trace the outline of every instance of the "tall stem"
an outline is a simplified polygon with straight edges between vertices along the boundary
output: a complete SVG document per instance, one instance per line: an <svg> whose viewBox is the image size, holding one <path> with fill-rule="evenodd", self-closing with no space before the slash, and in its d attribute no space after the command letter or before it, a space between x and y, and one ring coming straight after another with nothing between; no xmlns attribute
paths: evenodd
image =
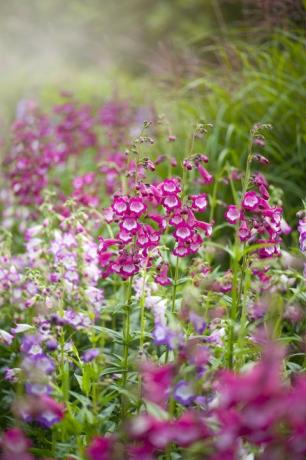
<svg viewBox="0 0 306 460"><path fill-rule="evenodd" d="M126 387L128 375L128 360L130 337L130 320L131 306L132 290L133 276L129 280L127 290L127 299L125 307L125 320L123 330L123 346L124 344L123 353L123 369L122 384L122 388L125 389ZM122 415L123 419L126 415L127 409L127 401L125 395L123 395L122 400Z"/></svg>
<svg viewBox="0 0 306 460"><path fill-rule="evenodd" d="M178 271L179 259L177 255L176 260L173 289L172 294L172 305L171 309L172 315L175 311L176 293L177 287L178 275ZM168 409L168 410L170 417L175 417L176 405L174 398L171 396L169 400ZM166 460L171 460L171 455L172 447L173 446L169 445L166 452ZM165 360L166 364L168 362L169 354L169 349L167 348Z"/></svg>
<svg viewBox="0 0 306 460"><path fill-rule="evenodd" d="M142 286L140 301L140 330L139 351L141 355L143 352L145 337L145 288L146 272L147 264L143 275L143 279ZM138 411L140 410L142 402L142 379L141 374L139 374L138 387L138 397L139 395Z"/></svg>
<svg viewBox="0 0 306 460"><path fill-rule="evenodd" d="M178 274L178 269L179 259L177 255L176 260L175 271L174 282L172 296L172 308L171 312L174 313L175 311L176 292L177 288Z"/></svg>
<svg viewBox="0 0 306 460"><path fill-rule="evenodd" d="M178 271L179 259L177 255L176 259L175 272L173 282L172 298L171 313L174 314L175 310L176 295L177 287L178 275ZM169 358L169 348L167 348L165 358L165 363L167 363Z"/></svg>
<svg viewBox="0 0 306 460"><path fill-rule="evenodd" d="M247 266L247 256L243 250L242 265L240 269L241 249L241 245L238 233L238 225L236 231L234 249L232 263L233 280L232 285L232 303L230 313L230 320L228 334L227 363L228 368L233 368L234 364L234 354L235 332L234 327L237 319L240 315L239 311L241 303L241 298L243 290L243 285L245 278L245 274ZM252 149L253 143L253 138L254 134L252 129L250 134L244 179L242 187L242 201L248 188L251 175Z"/></svg>
<svg viewBox="0 0 306 460"><path fill-rule="evenodd" d="M141 289L140 307L140 339L139 344L140 352L144 351L143 350L145 335L145 292L146 272L146 268L143 275L142 290ZM146 267L147 269L147 264Z"/></svg>

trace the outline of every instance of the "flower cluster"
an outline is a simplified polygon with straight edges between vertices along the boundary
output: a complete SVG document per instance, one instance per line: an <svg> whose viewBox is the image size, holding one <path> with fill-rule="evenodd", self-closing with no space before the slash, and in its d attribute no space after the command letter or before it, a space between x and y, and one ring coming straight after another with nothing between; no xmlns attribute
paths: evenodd
<svg viewBox="0 0 306 460"><path fill-rule="evenodd" d="M180 132L172 128L164 116L157 116L150 107L133 108L129 102L114 99L99 107L80 104L67 93L64 101L47 116L30 103L20 103L7 156L5 174L13 187L0 189L0 208L2 228L0 232L0 370L2 378L0 386L1 423L0 458L6 460L32 460L45 457L50 459L129 460L185 459L230 460L253 458L257 460L303 460L306 454L305 378L302 374L305 349L302 301L306 298L300 271L300 258L282 249L282 257L272 257L280 254L281 235L289 232L291 227L283 220L282 192L268 183L261 173L252 173L253 161L261 168L270 162L260 153L252 153L266 145L259 124L252 129L245 172L230 168L223 154L213 164L218 170L207 169L208 156L202 152L210 124L197 123L184 153ZM306 225L304 213L299 213L298 231L301 250L305 253ZM217 208L230 200L231 195L236 204L228 205L225 215L227 222L238 226L235 238ZM277 342L289 344L285 354L278 349ZM210 219L204 217L209 206Z"/></svg>
<svg viewBox="0 0 306 460"><path fill-rule="evenodd" d="M278 348L271 344L264 354L262 360L246 373L237 374L231 371L222 371L215 381L215 392L201 412L189 409L176 418L166 419L144 413L132 418L126 431L130 444L124 454L120 452L121 436L98 437L93 440L87 450L90 460L135 459L156 459L159 454L166 451L169 446L174 444L187 451L189 446L198 444L202 451L213 452L207 455L206 459L213 460L224 458L235 459L242 453L241 449L242 441L252 445L258 454L257 458L261 460L294 458L296 460L302 460L306 452L305 435L306 406L303 400L306 389L306 379L302 375L290 386L283 383L281 377L281 362L282 354ZM159 368L150 365L143 368L145 393L150 388L150 400L164 407L165 401L158 399L161 394L167 394L174 373L170 366ZM178 382L175 392L187 395L186 383Z"/></svg>
<svg viewBox="0 0 306 460"><path fill-rule="evenodd" d="M97 143L97 136L94 129L96 122L91 105L80 105L69 96L68 94L67 101L54 107L54 112L56 115L56 123L54 129L55 135L61 154L61 161L65 161L70 155L76 155L91 147L95 147Z"/></svg>
<svg viewBox="0 0 306 460"><path fill-rule="evenodd" d="M5 163L9 180L13 191L23 205L39 204L43 201L42 192L48 183L48 172L51 166L59 161L60 157L55 145L52 137L53 129L48 117L40 112L34 103L30 102L24 102L19 106L18 117L12 127L12 135L13 141L9 152L5 159Z"/></svg>
<svg viewBox="0 0 306 460"><path fill-rule="evenodd" d="M240 241L251 243L264 245L257 251L259 258L267 258L280 255L280 244L281 240L280 235L291 230L286 224L282 216L283 211L281 207L273 206L269 204L268 184L264 176L257 172L251 180L258 190L247 191L242 198L240 206L234 205L229 205L225 213L226 220L231 224L239 224L238 232Z"/></svg>
<svg viewBox="0 0 306 460"><path fill-rule="evenodd" d="M27 206L41 204L43 200L42 192L48 186L60 186L58 178L50 179L52 170L61 170L67 161L69 157L81 154L91 148L98 158L102 157L105 163L101 170L106 176L106 191L113 192L120 174L126 167L126 156L119 150L123 142L128 143L128 129L134 121L134 113L124 101L111 101L102 106L97 116L93 107L80 104L68 93L63 93L64 102L54 107L54 114L49 116L41 112L33 101L20 101L17 111L17 118L12 127L12 141L10 149L5 158L7 175L14 193L20 203ZM76 178L73 185L75 190L75 194L82 204L93 206L97 205L97 197L84 193L83 187L92 184L94 175L86 174L82 179ZM98 146L98 132L102 125L107 131L108 144L104 146Z"/></svg>
<svg viewBox="0 0 306 460"><path fill-rule="evenodd" d="M99 256L100 264L104 270L103 277L113 273L119 274L122 278L127 278L136 274L142 266L147 266L151 263L152 253L159 245L161 236L167 232L169 227L174 230L173 235L175 242L173 254L179 257L184 257L198 252L204 240L201 232L207 237L211 236L213 225L196 219L195 212L204 212L207 207L207 194L191 195L189 199L189 204L184 204L180 196L182 191L180 181L176 178L170 178L163 181L156 185L146 185L139 182L138 189L138 194L134 196L122 195L115 196L111 207L106 210L108 222L115 222L120 227L118 232L113 239L100 238ZM170 283L168 276L168 265L163 263L155 280L162 285L166 285ZM111 246L117 246L119 250L115 252L109 251Z"/></svg>

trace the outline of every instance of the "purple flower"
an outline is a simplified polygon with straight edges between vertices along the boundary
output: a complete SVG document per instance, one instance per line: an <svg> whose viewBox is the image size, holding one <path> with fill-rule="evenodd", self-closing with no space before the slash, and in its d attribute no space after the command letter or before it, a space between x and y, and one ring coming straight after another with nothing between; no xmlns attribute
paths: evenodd
<svg viewBox="0 0 306 460"><path fill-rule="evenodd" d="M189 315L189 319L193 326L195 330L198 334L202 334L206 328L206 323L202 317L194 312L195 311L190 311Z"/></svg>
<svg viewBox="0 0 306 460"><path fill-rule="evenodd" d="M181 404L185 406L187 406L191 404L194 400L195 399L195 395L194 390L192 384L184 380L181 380L175 387L173 394L174 399Z"/></svg>
<svg viewBox="0 0 306 460"><path fill-rule="evenodd" d="M49 385L45 384L35 383L27 383L26 382L25 387L27 394L32 395L37 395L37 396L45 394L51 394L52 390L52 389Z"/></svg>
<svg viewBox="0 0 306 460"><path fill-rule="evenodd" d="M22 363L22 367L25 371L30 372L37 370L43 373L44 374L50 374L55 370L55 366L53 360L47 356L43 354L39 354L41 355L28 355L24 358Z"/></svg>
<svg viewBox="0 0 306 460"><path fill-rule="evenodd" d="M96 348L94 348L85 351L82 356L82 360L87 363L92 361L100 354L100 350Z"/></svg>
<svg viewBox="0 0 306 460"><path fill-rule="evenodd" d="M161 324L156 324L153 333L153 339L155 344L158 345L165 345L170 349L175 349L182 343L183 339L183 338L182 334L178 331L173 330L168 327Z"/></svg>

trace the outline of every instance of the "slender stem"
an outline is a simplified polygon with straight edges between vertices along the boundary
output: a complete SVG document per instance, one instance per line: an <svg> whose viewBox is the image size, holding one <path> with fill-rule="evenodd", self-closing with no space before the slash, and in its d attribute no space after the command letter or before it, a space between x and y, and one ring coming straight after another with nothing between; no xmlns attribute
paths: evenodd
<svg viewBox="0 0 306 460"><path fill-rule="evenodd" d="M175 273L174 280L172 296L172 308L171 312L174 313L175 311L176 292L177 289L178 273L179 258L177 255L176 260Z"/></svg>
<svg viewBox="0 0 306 460"><path fill-rule="evenodd" d="M139 351L141 355L143 352L144 343L145 337L145 292L146 270L147 266L146 264L144 275L143 273L143 278L141 294L140 303L140 332ZM139 401L138 406L138 410L139 412L141 407L142 401L142 380L141 373L139 373L138 388Z"/></svg>
<svg viewBox="0 0 306 460"><path fill-rule="evenodd" d="M140 340L139 344L140 350L142 353L144 344L145 328L145 292L146 272L146 268L145 271L143 275L143 279L142 286L140 302Z"/></svg>
<svg viewBox="0 0 306 460"><path fill-rule="evenodd" d="M229 325L228 338L227 363L228 368L233 369L234 351L234 325L236 320L237 312L237 307L239 276L239 257L237 253L239 249L237 242L237 235L236 237L234 251L234 255L232 261L232 270L233 274L232 289L232 303L230 311Z"/></svg>
<svg viewBox="0 0 306 460"><path fill-rule="evenodd" d="M230 319L228 334L227 363L228 368L233 368L234 362L234 351L235 333L234 329L235 323L240 315L239 311L241 303L241 299L243 290L243 284L245 280L245 274L247 267L247 254L243 253L242 260L242 265L240 270L241 249L241 245L238 233L238 226L237 224L235 238L234 251L232 261L233 280L232 287L232 302L229 321ZM253 129L250 135L244 180L242 186L242 200L248 188L251 175L252 149L253 143Z"/></svg>
<svg viewBox="0 0 306 460"><path fill-rule="evenodd" d="M175 272L173 282L172 298L171 313L174 314L175 312L175 307L176 295L178 276L178 271L179 259L177 255L176 259ZM169 359L169 348L167 348L165 356L165 363L167 363Z"/></svg>
<svg viewBox="0 0 306 460"><path fill-rule="evenodd" d="M92 406L93 412L95 419L95 424L97 424L98 420L98 413L99 409L98 398L98 393L97 389L99 380L98 377L97 372L96 365L93 361L93 363L91 363L91 370L92 370L91 374L92 381L91 385L92 397Z"/></svg>
<svg viewBox="0 0 306 460"><path fill-rule="evenodd" d="M213 218L214 218L214 214L216 205L216 200L218 188L219 182L219 177L216 177L215 180L213 188L212 196L211 200L211 204L209 221L212 222Z"/></svg>
<svg viewBox="0 0 306 460"><path fill-rule="evenodd" d="M179 259L177 255L176 260L173 289L172 294L172 306L171 311L173 315L175 312L176 293L177 287L178 275L179 271L178 269L179 263ZM171 396L169 400L168 409L168 410L170 417L174 417L176 409L176 404L174 398ZM169 445L166 452L166 460L171 460L171 455L172 447L173 446ZM167 349L165 360L166 364L168 362L169 354L169 349Z"/></svg>
<svg viewBox="0 0 306 460"><path fill-rule="evenodd" d="M240 352L239 355L239 364L238 368L244 365L244 343L246 335L247 315L247 302L248 292L250 288L251 283L251 279L250 272L248 265L248 259L246 259L246 264L244 270L244 279L240 286L241 306L240 328L239 331L238 343Z"/></svg>
<svg viewBox="0 0 306 460"><path fill-rule="evenodd" d="M132 289L133 277L130 277L128 284L127 291L127 299L125 307L125 320L123 330L123 346L124 344L123 353L123 367L122 384L122 388L125 389L127 384L128 370L128 356L129 352L130 332L130 317L131 307ZM127 407L127 401L125 396L123 394L122 401L122 415L123 419L126 415Z"/></svg>

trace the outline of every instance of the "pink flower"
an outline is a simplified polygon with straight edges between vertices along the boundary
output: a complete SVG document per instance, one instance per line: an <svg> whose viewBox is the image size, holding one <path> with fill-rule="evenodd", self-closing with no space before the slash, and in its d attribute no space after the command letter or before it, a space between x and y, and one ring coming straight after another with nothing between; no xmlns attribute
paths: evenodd
<svg viewBox="0 0 306 460"><path fill-rule="evenodd" d="M176 195L172 195L168 194L163 200L163 206L170 212L175 211L173 210L178 209L181 207L181 203L179 199Z"/></svg>
<svg viewBox="0 0 306 460"><path fill-rule="evenodd" d="M174 178L170 179L165 179L159 186L159 187L165 195L175 195L181 192L181 187L179 183L178 179L172 179Z"/></svg>
<svg viewBox="0 0 306 460"><path fill-rule="evenodd" d="M200 164L198 164L197 167L199 173L201 177L204 184L207 185L212 183L213 181L214 180L212 175Z"/></svg>
<svg viewBox="0 0 306 460"><path fill-rule="evenodd" d="M134 261L132 257L127 257L126 260L125 260L121 262L120 273L123 277L127 277L132 276L138 272L138 266Z"/></svg>
<svg viewBox="0 0 306 460"><path fill-rule="evenodd" d="M204 231L205 235L208 237L210 237L212 234L212 224L208 223L207 223L203 221L196 220L195 225L198 229L199 228Z"/></svg>
<svg viewBox="0 0 306 460"><path fill-rule="evenodd" d="M146 207L143 202L141 198L135 197L134 197L130 199L129 204L129 210L131 214L136 216L138 217L142 215L146 209Z"/></svg>
<svg viewBox="0 0 306 460"><path fill-rule="evenodd" d="M191 252L189 248L181 245L178 245L174 248L173 253L173 254L179 257L183 257L187 256L191 254Z"/></svg>
<svg viewBox="0 0 306 460"><path fill-rule="evenodd" d="M184 160L183 163L183 167L188 170L192 170L193 169L193 165L191 161L187 160Z"/></svg>
<svg viewBox="0 0 306 460"><path fill-rule="evenodd" d="M126 244L132 241L133 237L132 233L129 232L124 229L122 229L118 234L118 239L122 241L125 245Z"/></svg>
<svg viewBox="0 0 306 460"><path fill-rule="evenodd" d="M115 197L113 201L112 208L114 212L118 215L122 216L123 215L127 212L128 208L128 201L126 197Z"/></svg>
<svg viewBox="0 0 306 460"><path fill-rule="evenodd" d="M241 241L245 241L249 239L251 235L250 229L248 227L247 222L246 220L242 220L240 224L239 231L238 230L239 237Z"/></svg>
<svg viewBox="0 0 306 460"><path fill-rule="evenodd" d="M270 195L269 194L269 193L266 187L262 184L259 187L259 192L261 196L264 200L268 200Z"/></svg>
<svg viewBox="0 0 306 460"><path fill-rule="evenodd" d="M2 436L1 441L1 445L2 451L1 460L34 460L33 456L27 452L31 446L31 442L24 434L19 428L9 428Z"/></svg>
<svg viewBox="0 0 306 460"><path fill-rule="evenodd" d="M198 441L205 439L211 435L211 431L204 422L199 416L196 412L189 411L182 414L174 423L173 437L173 441L179 446L183 447L187 447Z"/></svg>
<svg viewBox="0 0 306 460"><path fill-rule="evenodd" d="M127 217L123 219L120 225L121 228L127 232L133 233L134 235L139 227L139 225L137 219L133 217Z"/></svg>
<svg viewBox="0 0 306 460"><path fill-rule="evenodd" d="M143 361L140 365L140 371L142 376L143 392L143 397L147 400L152 402L166 409L166 407L170 393L170 388L173 376L173 366L168 364L169 365L163 365L161 366L149 361Z"/></svg>
<svg viewBox="0 0 306 460"><path fill-rule="evenodd" d="M174 233L175 238L179 241L185 241L189 239L192 235L192 232L188 225L184 223L182 223L178 225Z"/></svg>
<svg viewBox="0 0 306 460"><path fill-rule="evenodd" d="M171 284L171 281L169 277L168 276L168 271L169 267L168 264L163 264L160 269L158 274L156 275L155 280L157 283L163 286L166 286Z"/></svg>
<svg viewBox="0 0 306 460"><path fill-rule="evenodd" d="M246 192L243 199L242 204L243 208L249 211L253 211L257 208L259 203L259 199L256 193L257 192L250 191L252 192Z"/></svg>
<svg viewBox="0 0 306 460"><path fill-rule="evenodd" d="M236 224L239 219L241 214L240 211L237 206L233 205L229 205L225 213L225 217L227 221L231 224Z"/></svg>
<svg viewBox="0 0 306 460"><path fill-rule="evenodd" d="M90 444L86 450L86 453L90 460L112 460L112 456L111 454L113 443L113 439L109 437L105 437L99 436L93 439Z"/></svg>
<svg viewBox="0 0 306 460"><path fill-rule="evenodd" d="M190 198L192 201L192 209L202 212L206 211L207 207L207 195L205 194L201 194L197 195L191 195Z"/></svg>

